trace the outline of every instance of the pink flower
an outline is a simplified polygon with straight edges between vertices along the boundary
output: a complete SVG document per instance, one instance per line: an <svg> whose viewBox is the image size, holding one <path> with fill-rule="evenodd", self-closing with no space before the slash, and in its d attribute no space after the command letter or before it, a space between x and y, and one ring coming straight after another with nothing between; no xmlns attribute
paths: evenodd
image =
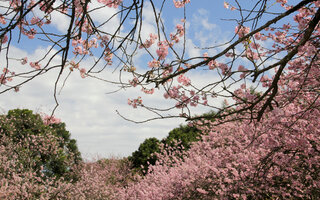
<svg viewBox="0 0 320 200"><path fill-rule="evenodd" d="M138 105L142 105L142 101L141 97L136 98L138 99L131 99L133 100L128 99L128 105L130 105L134 108L137 108Z"/></svg>
<svg viewBox="0 0 320 200"><path fill-rule="evenodd" d="M77 40L73 39L72 42L72 46L75 47L79 42L79 40Z"/></svg>
<svg viewBox="0 0 320 200"><path fill-rule="evenodd" d="M248 70L243 66L243 65L239 65L238 70L238 71L243 72Z"/></svg>
<svg viewBox="0 0 320 200"><path fill-rule="evenodd" d="M7 42L8 41L8 37L9 36L5 35L4 36L1 40L1 41L3 44Z"/></svg>
<svg viewBox="0 0 320 200"><path fill-rule="evenodd" d="M236 26L235 31L236 35L237 33L240 38L243 37L250 32L250 28L248 27L240 26Z"/></svg>
<svg viewBox="0 0 320 200"><path fill-rule="evenodd" d="M191 81L189 81L191 80L182 74L179 76L178 77L178 82L185 86L189 86Z"/></svg>
<svg viewBox="0 0 320 200"><path fill-rule="evenodd" d="M184 34L184 29L183 25L179 24L176 25L177 31L177 32L181 38Z"/></svg>
<svg viewBox="0 0 320 200"><path fill-rule="evenodd" d="M25 57L21 59L21 64L24 65L28 62L28 61L27 57Z"/></svg>
<svg viewBox="0 0 320 200"><path fill-rule="evenodd" d="M29 63L31 67L37 69L37 70L41 69L41 64L40 66L39 62L31 62Z"/></svg>
<svg viewBox="0 0 320 200"><path fill-rule="evenodd" d="M81 68L80 71L80 76L83 78L85 78L86 74L86 69L85 68Z"/></svg>
<svg viewBox="0 0 320 200"><path fill-rule="evenodd" d="M143 87L142 88L141 90L146 94L153 94L154 92L154 88L148 89L147 89Z"/></svg>
<svg viewBox="0 0 320 200"><path fill-rule="evenodd" d="M70 63L70 64L72 67L73 68L78 69L79 67L79 63L76 63L76 62L72 60Z"/></svg>
<svg viewBox="0 0 320 200"><path fill-rule="evenodd" d="M150 39L147 39L144 43L139 46L140 50L142 48L148 48L152 46L154 44L158 37L156 34L151 33L150 36L149 34Z"/></svg>
<svg viewBox="0 0 320 200"><path fill-rule="evenodd" d="M201 188L198 188L196 189L199 193L203 194L207 194L209 193L205 190Z"/></svg>
<svg viewBox="0 0 320 200"><path fill-rule="evenodd" d="M134 87L136 87L139 83L139 81L137 77L136 76L133 80L129 80L129 84L133 86Z"/></svg>
<svg viewBox="0 0 320 200"><path fill-rule="evenodd" d="M160 60L164 60L168 54L168 50L169 46L167 42L166 41L162 41L158 43L158 47L159 47L156 52L159 57Z"/></svg>
<svg viewBox="0 0 320 200"><path fill-rule="evenodd" d="M98 0L98 2L104 4L109 7L117 8L122 2L124 0Z"/></svg>
<svg viewBox="0 0 320 200"><path fill-rule="evenodd" d="M160 62L158 60L154 59L153 61L148 62L148 67L152 68L156 68L160 66Z"/></svg>
<svg viewBox="0 0 320 200"><path fill-rule="evenodd" d="M6 24L6 21L4 17L0 14L0 23L2 24Z"/></svg>
<svg viewBox="0 0 320 200"><path fill-rule="evenodd" d="M224 8L229 9L229 3L225 2L224 3Z"/></svg>
<svg viewBox="0 0 320 200"><path fill-rule="evenodd" d="M62 123L61 122L61 120L60 119L53 116L46 115L43 117L43 121L45 125L56 124Z"/></svg>
<svg viewBox="0 0 320 200"><path fill-rule="evenodd" d="M34 25L40 22L40 19L37 17L33 17L30 21L32 25Z"/></svg>
<svg viewBox="0 0 320 200"><path fill-rule="evenodd" d="M180 8L185 6L185 4L190 3L190 0L183 0L179 1L177 0L173 0L174 5L176 8Z"/></svg>
<svg viewBox="0 0 320 200"><path fill-rule="evenodd" d="M30 31L27 31L26 34L27 35L29 39L34 39L35 38L35 34L38 32L33 28L31 28Z"/></svg>

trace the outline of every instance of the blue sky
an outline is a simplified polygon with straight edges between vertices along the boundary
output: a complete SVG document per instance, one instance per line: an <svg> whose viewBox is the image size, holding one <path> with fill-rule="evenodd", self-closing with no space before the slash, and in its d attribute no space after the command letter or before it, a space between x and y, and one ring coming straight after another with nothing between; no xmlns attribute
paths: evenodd
<svg viewBox="0 0 320 200"><path fill-rule="evenodd" d="M116 111L133 120L144 120L153 116L140 109L134 109L127 105L127 99L142 95L140 90L134 89L108 94L118 88L113 85L89 78L82 79L78 73L72 73L58 98L60 105L54 114L67 124L67 128L78 142L78 146L84 157L89 158L93 156L107 157L112 156L127 156L137 149L140 143L149 137L156 137L160 139L166 136L170 130L185 122L181 119L158 120L140 124L136 124L122 119ZM204 50L200 50L196 47L212 46L223 43L233 36L236 22L222 20L227 18L231 19L237 17L236 11L226 10L223 6L223 0L193 0L186 6L187 20L187 57L196 56L201 56ZM54 81L58 71L51 72L35 79L22 87L18 93L10 91L0 96L0 112L4 113L11 109L20 108L27 108L39 112L50 113L55 105L53 94ZM36 60L48 51L48 46L36 40L23 40L19 45L15 44L11 48L11 56L17 58L28 57L29 61ZM162 17L169 33L173 31L176 23L183 18L183 9L174 8L172 1L167 1ZM163 99L163 91L157 91L153 96L145 96L145 102L164 108L171 105L170 101ZM206 73L194 73L191 78L196 83L201 84L211 81L214 75ZM152 13L147 10L144 17L146 27L144 31L145 37L155 28L152 19ZM62 31L67 27L63 17L57 16L57 20L52 20L52 30L56 29ZM112 12L108 9L99 11L95 15L97 21L102 20L105 15L111 16ZM143 55L136 61L142 69L147 61ZM103 76L113 79L117 77L117 73L106 72ZM205 108L195 108L194 113L200 114L209 110ZM255 1L246 0L243 5L251 4ZM23 70L26 66L19 66L15 63L18 70ZM90 64L90 60L84 60L83 65ZM5 58L2 54L1 61Z"/></svg>

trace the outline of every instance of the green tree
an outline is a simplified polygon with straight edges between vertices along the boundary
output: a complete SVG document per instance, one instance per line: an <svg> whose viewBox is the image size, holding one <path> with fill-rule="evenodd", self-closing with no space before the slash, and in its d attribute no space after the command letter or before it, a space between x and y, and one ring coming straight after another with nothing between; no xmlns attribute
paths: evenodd
<svg viewBox="0 0 320 200"><path fill-rule="evenodd" d="M192 142L198 141L200 138L200 134L201 134L198 130L198 129L192 126L182 125L181 125L177 128L175 128L169 132L169 135L165 138L161 140L161 142L168 145L169 146L174 147L177 145L184 148L185 150L189 149Z"/></svg>
<svg viewBox="0 0 320 200"><path fill-rule="evenodd" d="M195 127L191 126L184 125L180 125L180 127L174 129L169 132L169 135L160 141L156 138L150 138L146 139L143 143L141 143L138 150L132 153L132 155L128 158L132 163L132 167L139 171L140 171L144 174L147 172L149 165L154 165L157 160L157 156L154 154L160 152L160 144L162 144L165 148L170 147L176 149L180 149L184 151L188 150L193 142L198 141L200 138L201 133Z"/></svg>
<svg viewBox="0 0 320 200"><path fill-rule="evenodd" d="M75 166L81 162L81 156L76 144L75 140L70 138L70 134L66 129L64 123L45 124L43 120L39 114L34 114L31 110L25 109L16 109L14 110L10 110L7 115L0 115L0 139L4 136L10 138L11 142L18 145L16 151L20 164L24 167L32 166L35 172L45 172L46 177L63 177L70 180L77 178L73 172ZM7 145L2 143L1 143L1 145Z"/></svg>
<svg viewBox="0 0 320 200"><path fill-rule="evenodd" d="M140 171L142 169L147 170L149 165L151 164L155 164L155 163L157 159L156 155L154 155L155 152L159 152L160 150L160 145L159 147L160 141L156 138L154 137L146 139L143 143L141 143L137 151L136 151L131 154L133 155L128 157L129 161L133 162L132 163L132 167Z"/></svg>

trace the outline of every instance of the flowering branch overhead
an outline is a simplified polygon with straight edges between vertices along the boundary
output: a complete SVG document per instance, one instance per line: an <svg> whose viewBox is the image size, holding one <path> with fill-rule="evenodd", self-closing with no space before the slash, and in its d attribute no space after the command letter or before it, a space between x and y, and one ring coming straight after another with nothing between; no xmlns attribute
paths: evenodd
<svg viewBox="0 0 320 200"><path fill-rule="evenodd" d="M317 55L311 59L317 50L319 22L319 1L313 0L303 0L294 5L289 5L287 1L278 1L271 6L267 0L259 0L251 9L238 2L224 2L223 7L231 12L239 13L239 18L235 20L235 34L224 46L210 47L200 47L204 57L194 57L185 53L188 36L188 32L186 6L192 6L192 1L157 2L112 0L95 2L78 0L57 2L53 1L25 1L10 1L3 7L7 10L0 16L1 24L0 34L1 42L1 54L6 55L6 64L1 75L0 94L11 90L18 91L20 87L37 77L54 70L58 69L54 86L54 98L56 102L56 109L59 104L57 93L62 77L66 77L60 89L64 86L70 74L79 71L82 78L93 78L118 85L122 88L139 87L144 94L153 95L157 89L164 92L165 99L170 99L176 102L172 106L166 109L160 109L155 106L145 104L144 97L131 97L127 103L135 108L144 108L163 118L176 116L192 120L200 118L192 115L191 107L207 107L216 111L215 115L205 117L223 117L240 113L250 113L252 119L261 120L266 110L274 108L276 100L281 93L278 86L285 74L294 71L294 62L304 59L311 69L318 63ZM29 39L46 42L51 45L49 51L38 60L31 60L27 57L19 58L12 58L10 51L13 42L21 43ZM167 32L162 15L164 6L172 6L176 9L184 9L183 19L175 25L174 32ZM219 78L200 86L192 78L193 74L201 71L207 72ZM144 33L144 11L151 8L154 16L153 24L157 32ZM52 22L57 13L66 19L66 26L65 31L61 33L52 29ZM108 9L112 14L104 19L96 19L94 15L96 11ZM102 76L102 72L119 72L118 81L110 80ZM29 61L30 67L16 73L15 61L25 64ZM143 60L145 67L136 64L136 55L144 55ZM224 99L228 102L228 106L217 106L215 102ZM182 110L178 115L173 115L169 112L176 109ZM89 66L81 65L86 61L93 60L93 64ZM251 91L247 88L259 88L262 84L262 91ZM277 6L277 11L283 9L283 12L273 12L272 6ZM301 52L306 49L314 49L309 52ZM217 54L208 53L214 49ZM251 94L246 94L245 89Z"/></svg>

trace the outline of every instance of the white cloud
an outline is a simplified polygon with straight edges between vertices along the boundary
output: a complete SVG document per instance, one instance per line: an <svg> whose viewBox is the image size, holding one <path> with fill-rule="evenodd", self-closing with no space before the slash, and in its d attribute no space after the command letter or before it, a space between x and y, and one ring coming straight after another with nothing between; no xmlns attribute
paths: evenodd
<svg viewBox="0 0 320 200"><path fill-rule="evenodd" d="M208 17L209 12L207 10L203 9L199 9L198 12L198 14L194 14L193 17L193 21L198 22L198 24L202 24L201 25L205 30L210 31L214 29L215 27L216 29L216 24L210 23Z"/></svg>
<svg viewBox="0 0 320 200"><path fill-rule="evenodd" d="M202 56L201 53L200 49L198 48L196 48L196 46L191 39L187 39L186 42L186 48L188 52L189 57L198 57Z"/></svg>
<svg viewBox="0 0 320 200"><path fill-rule="evenodd" d="M178 126L184 120L166 120L154 121L142 124L135 124L122 119L116 112L117 109L123 115L131 119L140 120L150 118L151 114L140 109L134 109L127 105L127 97L136 97L142 93L137 94L136 89L106 95L105 93L114 90L115 86L103 82L88 78L82 79L76 70L69 78L60 95L58 95L59 107L54 114L67 124L67 128L71 133L73 138L77 139L79 148L86 158L95 155L105 156L116 155L127 156L137 149L139 145L145 138L152 137L164 138L170 130ZM10 91L1 95L0 110L6 112L11 109L20 108L25 108L40 112L44 112L50 114L55 105L53 97L54 82L58 72L56 69L46 74L36 78L22 87L19 93ZM22 56L27 56L31 61L45 52L45 49L37 49L29 54L16 48L12 47L12 55L18 52ZM156 96L150 96L146 101L152 104L153 101L160 102L163 94L159 92ZM110 73L104 73L105 78L112 79L114 75ZM17 68L31 68L26 65L22 66L16 65ZM58 59L52 62L58 62ZM89 62L83 62L84 65Z"/></svg>
<svg viewBox="0 0 320 200"><path fill-rule="evenodd" d="M63 14L59 12L55 11L54 10L51 14L51 20L52 18L51 24L61 32L64 33L68 30L70 23L70 18Z"/></svg>
<svg viewBox="0 0 320 200"><path fill-rule="evenodd" d="M137 149L139 145L145 138L152 137L162 138L167 135L170 130L178 126L184 120L178 119L159 120L141 124L136 124L123 119L115 112L118 110L120 114L130 119L139 121L148 119L155 116L153 114L141 109L134 109L127 105L127 98L135 98L141 95L145 104L162 108L166 108L174 105L173 101L164 99L162 90L156 90L155 95L143 95L139 88L130 89L112 94L105 94L118 88L117 86L100 81L88 78L82 79L78 71L74 71L68 79L60 95L58 95L59 107L54 114L67 124L67 128L71 133L73 138L77 139L79 148L85 157L89 157L98 154L101 156L117 155L126 156ZM57 77L58 70L53 70L48 73L36 78L22 87L20 92L16 93L10 91L0 96L0 110L6 111L16 108L26 108L47 113L50 113L56 104L53 97L54 86L54 82ZM209 23L206 11L200 10L201 19L196 15L192 22L202 19L201 23L187 23L187 27L194 31L196 37L188 37L186 41L187 53L189 57L194 57L201 56L201 50L195 48L199 40L201 46L205 46L212 45L217 38L223 38L218 26ZM154 15L151 8L150 4L146 3L144 8L142 39L147 39L150 33L156 33L157 30L153 19ZM217 79L217 74L212 71L208 71L200 72L196 71L187 75L192 79L192 83L199 87L203 86ZM15 55L16 59L28 56L29 61L36 61L49 50L48 49L39 47L34 52L26 52L12 46L10 55ZM106 19L114 14L115 10L107 8L103 8L92 12L95 22L101 23ZM109 80L117 80L120 74L116 73L111 73L110 71L99 74L99 77ZM59 15L58 20L52 23L61 31L65 31L64 17ZM110 24L103 27L106 31L112 31L117 26L119 18L115 17L115 19L110 21ZM142 53L133 58L138 62L137 70L145 69L144 65L148 60L139 61L138 58L144 58ZM26 69L31 69L29 65L20 66L18 61L10 60L10 64L14 64L17 71L22 71ZM208 108L192 108L193 113L200 114L208 110ZM92 59L87 59L81 64L88 70L92 63ZM123 81L127 83L129 76L123 75ZM67 77L65 72L58 88L59 90L64 77ZM149 49L154 53L156 48L156 45ZM219 106L221 102L212 102L212 104ZM209 50L211 56L217 50ZM52 61L58 65L58 58ZM172 113L177 114L178 110L173 109ZM94 2L92 9L98 6ZM181 43L175 47L181 48ZM4 57L0 59L3 61Z"/></svg>

